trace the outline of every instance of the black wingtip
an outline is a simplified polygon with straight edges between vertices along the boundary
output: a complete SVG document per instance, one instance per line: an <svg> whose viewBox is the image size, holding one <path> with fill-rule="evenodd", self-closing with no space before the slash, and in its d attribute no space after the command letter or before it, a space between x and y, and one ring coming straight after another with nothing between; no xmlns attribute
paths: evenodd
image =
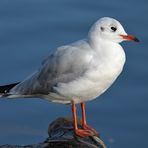
<svg viewBox="0 0 148 148"><path fill-rule="evenodd" d="M15 83L6 85L0 86L0 94L4 94L9 92L10 90L11 89L15 86L21 82L19 82Z"/></svg>

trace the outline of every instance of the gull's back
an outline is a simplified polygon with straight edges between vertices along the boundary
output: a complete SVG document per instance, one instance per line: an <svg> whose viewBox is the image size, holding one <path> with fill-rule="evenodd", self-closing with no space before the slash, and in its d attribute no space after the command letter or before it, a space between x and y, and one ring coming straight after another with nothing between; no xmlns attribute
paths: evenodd
<svg viewBox="0 0 148 148"><path fill-rule="evenodd" d="M41 66L40 67L37 72L36 72L20 83L13 88L10 92L12 94L16 97L16 95L20 96L24 95L24 97L31 96L40 96L47 95L50 93L55 91L54 88L55 87L61 83L67 83L71 81L75 80L83 75L87 69L88 66L91 59L91 53L92 51L87 41L88 40L81 40L74 43L64 46L59 47L54 53L50 55L43 61Z"/></svg>

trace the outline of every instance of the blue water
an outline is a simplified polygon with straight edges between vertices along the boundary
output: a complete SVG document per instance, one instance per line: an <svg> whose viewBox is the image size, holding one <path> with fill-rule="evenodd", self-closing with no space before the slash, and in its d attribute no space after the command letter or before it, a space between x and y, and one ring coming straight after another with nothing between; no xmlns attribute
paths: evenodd
<svg viewBox="0 0 148 148"><path fill-rule="evenodd" d="M22 80L38 68L43 58L44 58L53 50L57 47L77 40L85 37L91 25L99 18L105 16L110 16L116 18L121 22L128 33L135 35L142 41L139 44L131 42L122 43L126 52L127 60L124 70L114 85L104 94L98 99L87 103L87 117L89 124L90 124L99 131L103 140L109 148L131 148L148 147L148 70L148 20L147 16L148 12L148 1L144 0L117 0L109 1L105 0L101 1L97 0L41 0L1 0L0 3L0 83L1 85ZM0 100L0 144L29 144L41 142L47 138L47 131L49 123L58 117L63 116L71 116L70 111L70 106L49 103L43 100L32 98L34 99Z"/></svg>

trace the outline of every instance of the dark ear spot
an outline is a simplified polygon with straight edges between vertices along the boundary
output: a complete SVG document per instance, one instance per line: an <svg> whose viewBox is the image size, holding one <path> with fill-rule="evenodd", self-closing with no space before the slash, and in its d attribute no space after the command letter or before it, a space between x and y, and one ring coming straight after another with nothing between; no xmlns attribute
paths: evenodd
<svg viewBox="0 0 148 148"><path fill-rule="evenodd" d="M102 30L100 31L104 31L105 30L104 27L99 28Z"/></svg>

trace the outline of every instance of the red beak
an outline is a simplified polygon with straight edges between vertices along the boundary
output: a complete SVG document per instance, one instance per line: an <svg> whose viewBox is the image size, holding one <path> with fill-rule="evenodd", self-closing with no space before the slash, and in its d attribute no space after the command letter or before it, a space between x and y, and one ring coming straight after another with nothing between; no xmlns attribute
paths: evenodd
<svg viewBox="0 0 148 148"><path fill-rule="evenodd" d="M132 41L139 42L139 39L132 35L120 35L122 38L128 41Z"/></svg>

